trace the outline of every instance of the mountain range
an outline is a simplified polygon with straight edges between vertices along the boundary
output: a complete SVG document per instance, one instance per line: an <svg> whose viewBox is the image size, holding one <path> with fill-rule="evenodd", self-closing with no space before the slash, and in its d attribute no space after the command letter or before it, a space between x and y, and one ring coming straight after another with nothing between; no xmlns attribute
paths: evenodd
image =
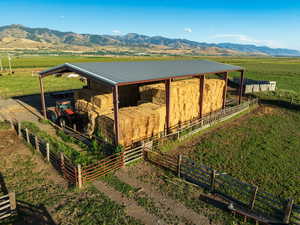
<svg viewBox="0 0 300 225"><path fill-rule="evenodd" d="M159 36L149 36L133 33L129 33L125 35L107 35L85 34L80 34L72 32L63 32L46 28L32 28L21 25L11 25L0 27L0 50L12 50L20 49L69 51L92 52L102 51L103 52L122 52L146 54L173 54L178 55L182 54L201 55L251 55L274 56L300 56L300 51L290 49L278 48L271 48L266 46L262 46L228 43L209 43L192 41L185 39L176 39Z"/></svg>

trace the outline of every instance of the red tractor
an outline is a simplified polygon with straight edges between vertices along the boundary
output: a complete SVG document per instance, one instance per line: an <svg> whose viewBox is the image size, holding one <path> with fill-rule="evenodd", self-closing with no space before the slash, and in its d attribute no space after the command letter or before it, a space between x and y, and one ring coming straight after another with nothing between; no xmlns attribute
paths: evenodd
<svg viewBox="0 0 300 225"><path fill-rule="evenodd" d="M77 124L77 115L74 111L74 108L72 104L71 100L60 100L56 102L56 105L57 106L48 108L47 115L48 113L48 118L52 121L56 123L60 126L63 127L67 125L71 127L73 127L74 124Z"/></svg>

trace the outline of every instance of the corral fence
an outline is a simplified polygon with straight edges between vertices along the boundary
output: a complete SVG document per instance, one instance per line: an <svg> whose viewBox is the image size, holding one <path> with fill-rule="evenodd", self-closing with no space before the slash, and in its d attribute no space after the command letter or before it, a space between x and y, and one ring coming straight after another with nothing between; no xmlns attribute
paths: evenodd
<svg viewBox="0 0 300 225"><path fill-rule="evenodd" d="M16 214L16 202L15 193L13 192L11 192L6 195L2 196L0 196L0 220L1 220L14 215Z"/></svg>
<svg viewBox="0 0 300 225"><path fill-rule="evenodd" d="M179 177L208 190L228 203L233 203L236 212L243 212L242 215L261 221L268 223L266 224L273 223L300 225L300 206L296 205L292 199L284 199L273 195L260 189L259 187L243 182L225 173L222 173L206 166L200 165L196 162L182 155L174 156L146 149L145 152L145 157L148 161L172 171Z"/></svg>
<svg viewBox="0 0 300 225"><path fill-rule="evenodd" d="M200 119L190 121L184 124L180 124L179 126L171 128L171 134L163 134L159 137L155 137L151 139L142 139L136 147L127 149L122 152L111 155L92 164L86 165L75 164L73 161L63 154L60 149L51 149L49 144L43 139L30 132L27 128L22 128L21 123L17 122L14 123L10 121L12 128L16 129L19 137L24 138L29 145L31 145L34 150L41 153L45 160L51 164L70 184L78 186L80 188L87 182L92 181L110 172L125 166L130 163L143 158L143 154L145 147L149 148L146 143L151 143L151 147L159 143L163 143L167 140L182 139L216 123L227 119L239 113L253 105L258 103L258 98L235 106L226 108L208 115Z"/></svg>
<svg viewBox="0 0 300 225"><path fill-rule="evenodd" d="M16 129L19 137L24 139L35 151L40 152L44 159L52 165L70 184L75 185L81 188L84 183L92 181L110 172L126 166L130 163L143 158L144 149L151 147L159 143L163 143L167 140L173 140L177 138L182 139L202 129L210 126L220 121L225 120L246 109L251 105L256 104L259 100L255 99L235 106L226 108L206 116L198 120L194 120L176 127L171 128L174 132L166 135L162 133L161 137L155 137L151 139L145 139L139 142L137 146L126 149L122 152L111 155L94 163L87 165L81 165L75 163L60 151L60 149L51 149L50 144L36 135L30 132L27 128L23 128L20 122L14 122L10 121L12 128ZM151 143L151 146L147 146L147 143Z"/></svg>
<svg viewBox="0 0 300 225"><path fill-rule="evenodd" d="M108 173L125 166L132 162L136 161L143 158L143 153L144 145L132 149L128 149L122 152L111 155L93 164L85 165L76 164L70 159L62 152L60 152L60 149L51 149L50 144L43 139L32 133L27 128L23 128L20 122L14 124L11 120L10 122L12 127L16 129L19 137L24 139L33 149L41 154L47 162L51 164L65 179L69 184L78 186L80 189L84 184L84 183L92 181Z"/></svg>
<svg viewBox="0 0 300 225"><path fill-rule="evenodd" d="M250 107L258 104L259 100L260 99L257 98L247 101L246 101L241 104L230 107L228 107L204 116L202 118L196 119L182 123L176 126L170 128L169 134L162 134L158 137L144 139L145 142L153 141L154 146L164 143L171 140L175 141L176 140L182 140L202 130L212 126L218 123L226 120L246 110Z"/></svg>

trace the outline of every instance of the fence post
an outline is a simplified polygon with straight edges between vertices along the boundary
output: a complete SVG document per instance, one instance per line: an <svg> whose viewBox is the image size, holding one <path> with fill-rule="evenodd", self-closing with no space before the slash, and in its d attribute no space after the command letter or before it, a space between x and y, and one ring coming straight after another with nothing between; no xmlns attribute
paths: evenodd
<svg viewBox="0 0 300 225"><path fill-rule="evenodd" d="M16 208L16 203L15 192L11 192L7 195L9 195L10 208L11 210L15 210Z"/></svg>
<svg viewBox="0 0 300 225"><path fill-rule="evenodd" d="M258 190L258 186L254 186L254 189L250 204L249 203L249 208L252 210L254 208L256 197Z"/></svg>
<svg viewBox="0 0 300 225"><path fill-rule="evenodd" d="M216 170L213 169L211 173L211 177L210 190L212 193L214 190L215 184Z"/></svg>
<svg viewBox="0 0 300 225"><path fill-rule="evenodd" d="M10 118L9 122L12 129L14 129L14 125L11 119Z"/></svg>
<svg viewBox="0 0 300 225"><path fill-rule="evenodd" d="M78 187L81 188L82 188L82 183L83 185L82 180L82 173L81 166L79 163L77 166L78 180Z"/></svg>
<svg viewBox="0 0 300 225"><path fill-rule="evenodd" d="M73 125L73 130L77 131L77 127L75 122Z"/></svg>
<svg viewBox="0 0 300 225"><path fill-rule="evenodd" d="M38 152L39 150L39 144L38 137L36 136L34 137L35 141L35 147Z"/></svg>
<svg viewBox="0 0 300 225"><path fill-rule="evenodd" d="M22 135L21 128L21 124L22 123L18 122L18 136L21 137Z"/></svg>
<svg viewBox="0 0 300 225"><path fill-rule="evenodd" d="M290 218L293 206L294 200L290 198L288 201L285 209L283 222L287 224L290 222Z"/></svg>
<svg viewBox="0 0 300 225"><path fill-rule="evenodd" d="M179 178L181 175L181 169L182 155L178 155L178 163L177 172Z"/></svg>
<svg viewBox="0 0 300 225"><path fill-rule="evenodd" d="M26 138L27 143L31 144L30 143L29 135L28 128L25 128Z"/></svg>
<svg viewBox="0 0 300 225"><path fill-rule="evenodd" d="M125 167L125 151L123 150L121 154L122 154L122 167Z"/></svg>
<svg viewBox="0 0 300 225"><path fill-rule="evenodd" d="M46 153L47 161L50 162L50 145L47 141L46 146Z"/></svg>
<svg viewBox="0 0 300 225"><path fill-rule="evenodd" d="M64 161L64 155L61 151L60 153L60 165L63 176L65 177L65 169L64 166L65 168Z"/></svg>

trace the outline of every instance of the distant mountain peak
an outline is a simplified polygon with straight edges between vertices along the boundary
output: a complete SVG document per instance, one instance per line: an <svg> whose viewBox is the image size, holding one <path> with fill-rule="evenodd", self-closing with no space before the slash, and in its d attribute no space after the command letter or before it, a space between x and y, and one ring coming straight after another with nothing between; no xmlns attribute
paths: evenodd
<svg viewBox="0 0 300 225"><path fill-rule="evenodd" d="M23 43L31 43L37 46L46 46L49 48L57 48L57 47L70 49L77 48L89 49L89 51L102 46L120 46L130 48L140 47L141 48L148 52L166 52L172 54L192 54L229 55L235 54L236 55L247 55L252 54L278 56L300 56L300 51L290 49L278 48L272 48L265 46L259 46L248 44L222 43L209 43L192 41L187 39L175 38L168 38L161 36L151 36L135 33L130 33L123 35L106 35L84 34L80 34L72 32L63 32L46 28L32 28L19 24L14 24L0 27L0 46L9 47L13 48L17 46L21 46L26 49L26 45L18 45L18 40ZM9 44L7 42L8 38L15 40ZM1 44L1 40L4 40L5 37L6 42ZM24 40L29 40L34 42L27 42Z"/></svg>

